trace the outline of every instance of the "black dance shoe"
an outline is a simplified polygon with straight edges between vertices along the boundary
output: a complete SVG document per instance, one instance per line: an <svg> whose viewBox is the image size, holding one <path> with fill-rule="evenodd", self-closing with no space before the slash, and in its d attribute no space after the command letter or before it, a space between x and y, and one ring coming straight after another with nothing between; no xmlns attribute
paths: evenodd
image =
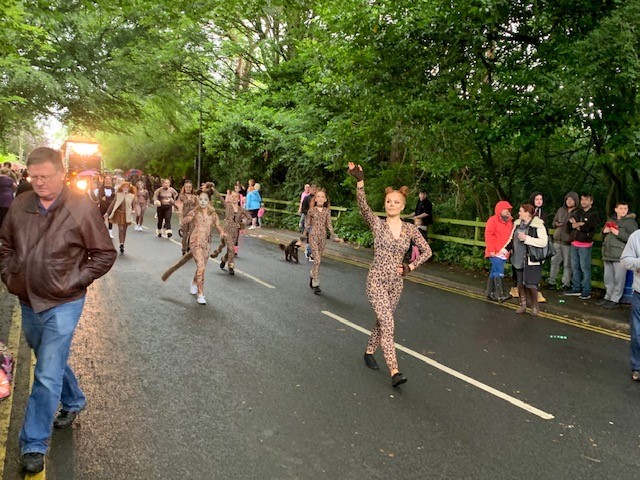
<svg viewBox="0 0 640 480"><path fill-rule="evenodd" d="M406 378L402 375L403 374L399 372L394 375L393 375L391 379L393 388L394 387L398 387L398 386L407 382L407 378Z"/></svg>
<svg viewBox="0 0 640 480"><path fill-rule="evenodd" d="M365 353L364 356L364 361L367 367L374 370L378 370L379 366L373 354L369 354Z"/></svg>

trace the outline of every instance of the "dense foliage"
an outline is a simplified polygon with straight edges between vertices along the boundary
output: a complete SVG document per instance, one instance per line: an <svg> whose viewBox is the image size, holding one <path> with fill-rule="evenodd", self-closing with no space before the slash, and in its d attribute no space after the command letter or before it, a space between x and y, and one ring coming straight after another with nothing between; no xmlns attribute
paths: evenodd
<svg viewBox="0 0 640 480"><path fill-rule="evenodd" d="M18 153L15 140L49 115L59 115L72 133L79 131L98 137L111 168L137 167L163 175L194 177L200 132L202 136L203 178L225 185L252 177L262 181L267 196L294 200L305 182L315 182L326 187L335 204L347 205L353 202L352 184L343 173L347 161L363 164L374 209L381 208L381 188L389 184L426 185L439 215L462 218L487 217L500 197L521 203L536 189L556 208L568 190L594 192L598 209L610 211L618 198L629 198L635 211L640 209L638 82L640 71L640 3L628 0L578 0L570 2L519 0L378 0L256 0L152 1L26 1L0 3L3 28L0 32L0 153Z"/></svg>

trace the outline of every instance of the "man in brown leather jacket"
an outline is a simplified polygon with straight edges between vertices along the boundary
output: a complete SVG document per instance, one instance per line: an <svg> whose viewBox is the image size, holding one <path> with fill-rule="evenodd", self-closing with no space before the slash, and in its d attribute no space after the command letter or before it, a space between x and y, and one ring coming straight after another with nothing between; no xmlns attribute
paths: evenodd
<svg viewBox="0 0 640 480"><path fill-rule="evenodd" d="M61 153L51 148L39 147L29 153L27 167L34 190L16 197L0 230L0 274L9 291L20 299L22 314L22 326L27 342L37 357L32 391L27 403L24 421L19 437L24 469L32 474L44 469L44 456L47 452L52 426L60 428L69 426L86 404L85 397L68 362L72 338L83 308L87 286L109 271L117 256L100 213L85 194L65 188L65 176ZM62 407L56 417L59 403Z"/></svg>

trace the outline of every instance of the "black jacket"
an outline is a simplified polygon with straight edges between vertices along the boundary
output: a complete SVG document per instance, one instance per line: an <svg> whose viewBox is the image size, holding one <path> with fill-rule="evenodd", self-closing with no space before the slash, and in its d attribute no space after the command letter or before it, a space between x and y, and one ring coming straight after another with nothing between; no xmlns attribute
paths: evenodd
<svg viewBox="0 0 640 480"><path fill-rule="evenodd" d="M579 208L572 212L571 218L574 218L578 222L585 222L578 230L572 225L569 226L574 235L573 240L580 242L593 242L593 236L599 226L600 220L598 212L592 207L586 212L581 208Z"/></svg>
<svg viewBox="0 0 640 480"><path fill-rule="evenodd" d="M432 203L427 197L424 201L418 200L414 213L414 217L424 213L428 214L427 216L421 219L423 225L431 225L433 222L433 217L432 212L433 208Z"/></svg>

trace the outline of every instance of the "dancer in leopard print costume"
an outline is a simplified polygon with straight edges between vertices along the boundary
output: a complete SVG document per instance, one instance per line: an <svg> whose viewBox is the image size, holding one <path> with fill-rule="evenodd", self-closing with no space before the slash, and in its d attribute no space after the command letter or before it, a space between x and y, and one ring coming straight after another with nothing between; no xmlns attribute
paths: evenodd
<svg viewBox="0 0 640 480"><path fill-rule="evenodd" d="M399 372L394 342L394 320L393 316L403 290L403 277L430 258L432 254L430 247L415 225L401 221L400 215L406 204L407 187L403 187L398 191L391 188L386 188L385 206L386 220L379 219L367 204L364 188L364 175L361 167L350 162L348 173L357 179L357 198L359 209L373 232L374 238L374 259L367 278L366 292L369 301L376 315L376 324L371 333L364 357L365 363L369 368L378 369L378 365L373 355L380 345L389 370L394 387L406 382L406 378ZM420 256L409 264L403 264L402 259L409 246L411 240L420 250Z"/></svg>
<svg viewBox="0 0 640 480"><path fill-rule="evenodd" d="M193 190L193 185L190 180L186 180L182 187L177 199L182 203L182 215L185 216L189 214L189 212L195 208L197 204L197 197ZM189 240L192 224L188 224L186 229L181 228L180 230L182 238L182 256L189 251Z"/></svg>
<svg viewBox="0 0 640 480"><path fill-rule="evenodd" d="M223 204L225 208L225 216L224 225L225 237L218 248L212 253L211 257L215 258L222 250L226 246L227 250L225 255L221 258L220 268L224 269L226 263L229 275L234 275L235 261L235 250L240 230L244 227L245 223L250 223L252 220L250 213L239 205L239 194L235 191L231 192L227 190L227 194Z"/></svg>
<svg viewBox="0 0 640 480"><path fill-rule="evenodd" d="M185 231L190 225L190 232L189 243L190 251L196 263L196 270L193 281L191 283L190 293L197 296L197 302L200 304L206 304L203 290L205 269L210 252L211 229L215 227L220 234L221 238L224 238L225 234L214 208L209 204L210 200L209 194L205 191L197 191L197 197L198 205L187 214L183 216L183 205L181 201L176 202L180 218L180 227Z"/></svg>
<svg viewBox="0 0 640 480"><path fill-rule="evenodd" d="M319 270L326 243L326 235L327 229L330 233L331 239L338 242L342 242L342 239L336 237L331 222L331 213L329 207L329 203L324 189L319 189L314 197L311 201L309 209L305 219L305 232L308 236L308 240L311 250L314 262L310 275L310 286L315 294L320 294Z"/></svg>

